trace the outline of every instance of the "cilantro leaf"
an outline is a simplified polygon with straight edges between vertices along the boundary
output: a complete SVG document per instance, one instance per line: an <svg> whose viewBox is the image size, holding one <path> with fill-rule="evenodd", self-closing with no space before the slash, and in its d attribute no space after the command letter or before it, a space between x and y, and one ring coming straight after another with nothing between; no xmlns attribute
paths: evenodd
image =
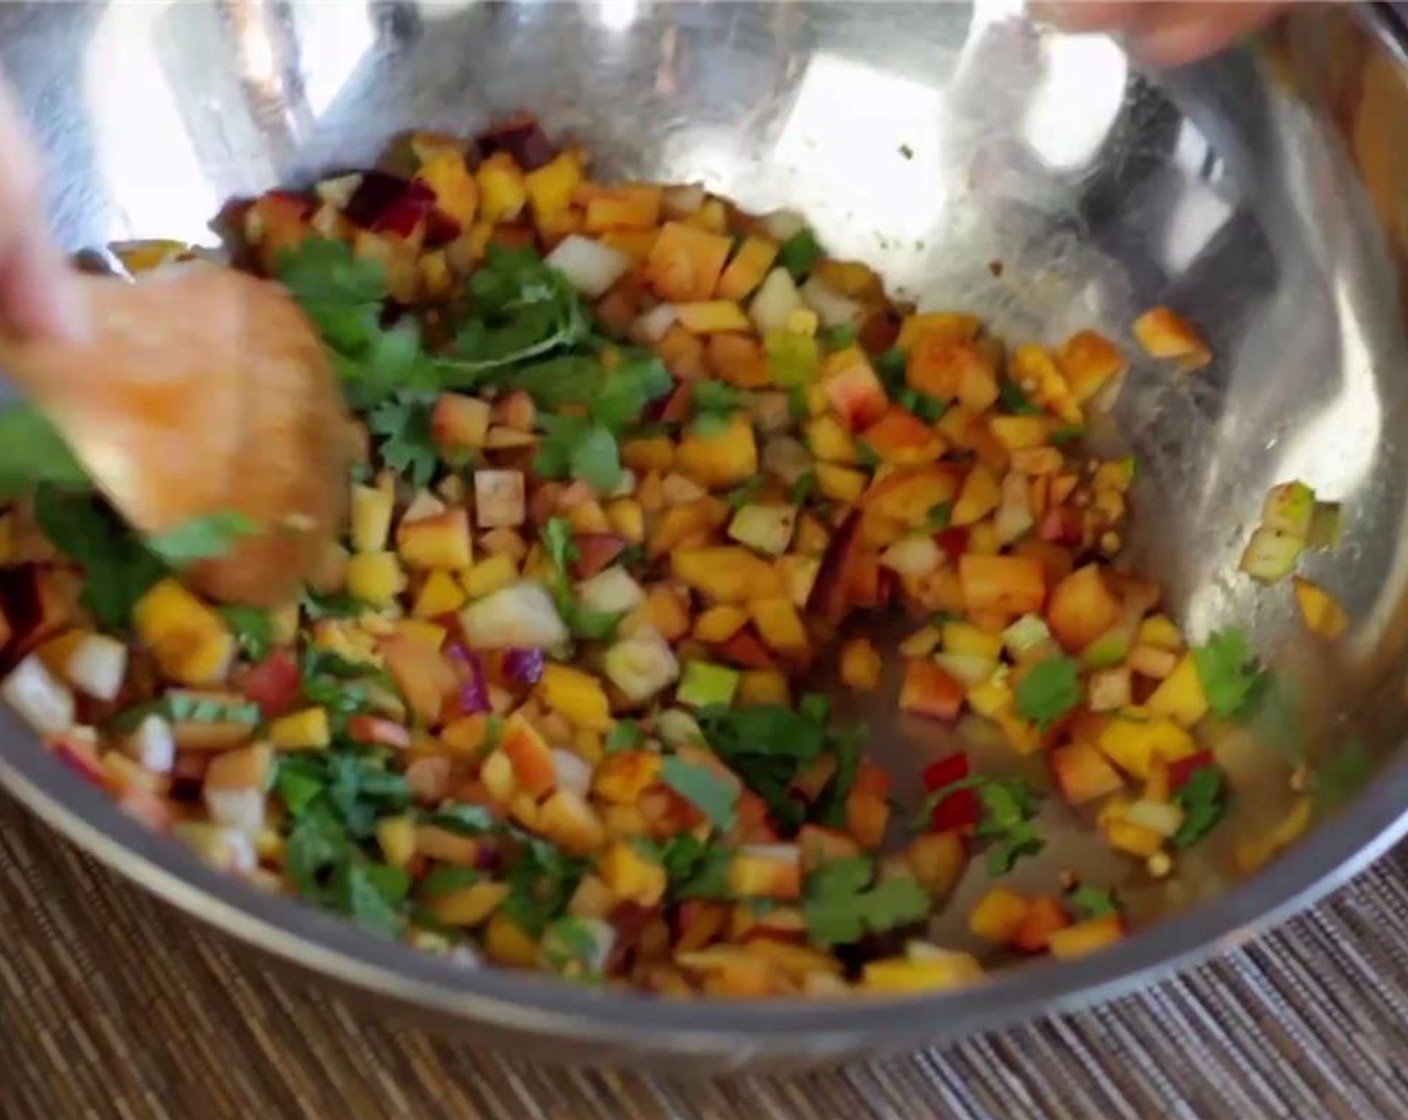
<svg viewBox="0 0 1408 1120"><path fill-rule="evenodd" d="M1204 766L1194 771L1184 785L1174 797L1174 802L1184 810L1186 815L1182 825L1172 838L1173 845L1181 850L1191 847L1210 833L1224 815L1227 805L1227 792L1224 772L1218 766Z"/></svg>
<svg viewBox="0 0 1408 1120"><path fill-rule="evenodd" d="M39 410L27 403L15 403L0 412L0 499L8 499L28 491L34 486L46 484L62 488L84 490L92 487L88 474L57 430Z"/></svg>
<svg viewBox="0 0 1408 1120"><path fill-rule="evenodd" d="M602 962L602 946L588 919L568 915L556 919L547 925L541 937L540 948L544 960L553 971L572 979L591 981L599 981Z"/></svg>
<svg viewBox="0 0 1408 1120"><path fill-rule="evenodd" d="M275 637L273 620L269 612L257 608L237 606L221 606L220 613L236 636L243 654L252 662L264 661L275 644Z"/></svg>
<svg viewBox="0 0 1408 1120"><path fill-rule="evenodd" d="M827 328L822 333L822 341L828 350L840 350L850 346L856 342L858 335L858 327L853 323L843 323L836 326Z"/></svg>
<svg viewBox="0 0 1408 1120"><path fill-rule="evenodd" d="M720 430L726 426L731 415L745 406L745 398L742 392L733 386L718 380L702 380L692 383L690 390L690 402L693 419L693 430L700 434L706 435Z"/></svg>
<svg viewBox="0 0 1408 1120"><path fill-rule="evenodd" d="M1015 382L1004 380L1000 383L999 394L999 403L1008 413L1016 415L1039 415L1043 410L1032 402L1024 389Z"/></svg>
<svg viewBox="0 0 1408 1120"><path fill-rule="evenodd" d="M953 502L941 502L931 507L926 517L926 529L933 532L941 532L951 525Z"/></svg>
<svg viewBox="0 0 1408 1120"><path fill-rule="evenodd" d="M733 852L720 845L708 845L691 833L681 833L659 847L654 854L665 866L673 896L679 900L702 899L718 900L733 897L728 882L728 868Z"/></svg>
<svg viewBox="0 0 1408 1120"><path fill-rule="evenodd" d="M1016 706L1018 714L1024 718L1034 720L1040 730L1045 731L1080 702L1081 696L1078 664L1068 657L1054 657L1038 663L1023 677L1016 689Z"/></svg>
<svg viewBox="0 0 1408 1120"><path fill-rule="evenodd" d="M478 836L493 831L497 823L492 813L484 806L467 803L455 803L448 805L444 805L425 816L426 823L461 835Z"/></svg>
<svg viewBox="0 0 1408 1120"><path fill-rule="evenodd" d="M735 823L738 798L738 790L729 780L705 765L690 762L677 756L668 756L663 761L660 776L662 782L696 806L719 831L729 831Z"/></svg>
<svg viewBox="0 0 1408 1120"><path fill-rule="evenodd" d="M822 255L822 249L811 228L804 227L785 241L779 252L778 261L798 282L806 278Z"/></svg>
<svg viewBox="0 0 1408 1120"><path fill-rule="evenodd" d="M384 464L419 488L429 485L440 464L439 453L432 435L431 417L435 398L434 394L415 390L399 390L378 405L368 414L367 423L372 434L380 437L378 452Z"/></svg>
<svg viewBox="0 0 1408 1120"><path fill-rule="evenodd" d="M1316 808L1322 813L1330 810L1345 802L1365 786L1373 773L1373 762L1364 739L1353 737L1346 741L1324 762L1315 768L1313 792Z"/></svg>
<svg viewBox="0 0 1408 1120"><path fill-rule="evenodd" d="M992 841L985 860L989 875L995 878L1010 872L1021 857L1039 853L1046 844L1033 820L1040 808L1040 798L1037 792L1025 779L1018 777L994 777L982 774L973 774L940 787L928 795L913 819L911 827L914 832L927 831L936 807L954 793L969 789L977 791L982 812L974 832L976 838Z"/></svg>
<svg viewBox="0 0 1408 1120"><path fill-rule="evenodd" d="M565 911L566 907L587 869L586 862L569 856L551 843L525 833L511 832L523 847L522 851L510 857L506 877L511 892L501 906L500 913L532 936L539 936L546 925Z"/></svg>
<svg viewBox="0 0 1408 1120"><path fill-rule="evenodd" d="M181 569L198 560L220 556L228 552L240 538L256 534L259 530L257 525L246 515L233 511L223 511L192 519L172 529L146 538L147 548L174 569Z"/></svg>
<svg viewBox="0 0 1408 1120"><path fill-rule="evenodd" d="M558 611L575 637L590 641L607 640L613 637L623 615L619 612L608 612L589 607L578 599L571 585L570 566L578 557L579 553L574 541L571 523L566 518L558 516L549 519L541 533L541 541L554 566L552 589Z"/></svg>
<svg viewBox="0 0 1408 1120"><path fill-rule="evenodd" d="M1088 885L1081 885L1071 892L1068 897L1071 905L1082 918L1088 920L1120 913L1121 904L1113 889L1103 889Z"/></svg>
<svg viewBox="0 0 1408 1120"><path fill-rule="evenodd" d="M1258 691L1266 682L1267 674L1260 666L1241 630L1233 628L1214 632L1205 644L1192 650L1195 666L1211 710L1222 719L1235 719L1249 712Z"/></svg>
<svg viewBox="0 0 1408 1120"><path fill-rule="evenodd" d="M464 386L481 381L487 372L545 357L584 341L591 329L579 297L562 274L551 268L529 249L509 249L490 242L485 261L470 279L471 316L462 324L456 336L450 358L442 360L447 384Z"/></svg>
<svg viewBox="0 0 1408 1120"><path fill-rule="evenodd" d="M309 622L330 618L357 618L367 610L366 604L346 593L321 593L305 588L300 599L300 611Z"/></svg>
<svg viewBox="0 0 1408 1120"><path fill-rule="evenodd" d="M128 731L136 728L149 715L157 715L172 723L229 723L256 726L262 722L262 711L254 702L231 702L216 698L192 694L173 692L152 701L127 708L113 719L111 725L114 731Z"/></svg>
<svg viewBox="0 0 1408 1120"><path fill-rule="evenodd" d="M585 417L570 415L556 416L544 414L539 416L538 423L544 434L533 462L533 470L544 477L563 479L581 478L600 493L608 493L620 485L623 475L616 438L609 429Z"/></svg>
<svg viewBox="0 0 1408 1120"><path fill-rule="evenodd" d="M432 868L417 885L418 892L422 897L431 898L451 893L469 887L482 880L484 874L474 868L452 865L439 865Z"/></svg>
<svg viewBox="0 0 1408 1120"><path fill-rule="evenodd" d="M638 724L630 720L618 720L612 727L605 740L604 750L607 755L621 751L639 749L644 743L644 734Z"/></svg>
<svg viewBox="0 0 1408 1120"><path fill-rule="evenodd" d="M80 599L102 628L116 631L127 625L136 602L155 584L167 575L166 566L147 549L109 506L91 494L68 492L45 486L35 496L35 518L41 530L54 546L80 564L85 574Z"/></svg>
<svg viewBox="0 0 1408 1120"><path fill-rule="evenodd" d="M877 934L915 924L926 918L930 911L930 899L916 881L907 877L897 877L872 883L876 870L874 863L863 856L830 861L815 869L807 879L803 908L809 937L813 943L825 947L855 943L869 934Z"/></svg>

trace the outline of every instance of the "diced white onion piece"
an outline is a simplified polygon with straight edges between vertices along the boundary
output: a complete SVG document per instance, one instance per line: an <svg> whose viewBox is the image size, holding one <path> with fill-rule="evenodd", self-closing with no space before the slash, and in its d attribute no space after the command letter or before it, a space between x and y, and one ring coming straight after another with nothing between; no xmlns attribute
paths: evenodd
<svg viewBox="0 0 1408 1120"><path fill-rule="evenodd" d="M259 864L251 836L239 830L206 822L178 822L172 826L172 834L190 848L201 858L221 870L245 873L253 871Z"/></svg>
<svg viewBox="0 0 1408 1120"><path fill-rule="evenodd" d="M247 834L253 834L263 827L265 815L265 796L262 790L254 788L236 789L207 789L203 790L203 799L209 818L217 824Z"/></svg>
<svg viewBox="0 0 1408 1120"><path fill-rule="evenodd" d="M159 715L147 715L125 742L126 753L143 768L153 773L162 774L170 773L174 767L176 752L176 744L172 726Z"/></svg>
<svg viewBox="0 0 1408 1120"><path fill-rule="evenodd" d="M673 747L700 743L704 741L702 731L693 715L681 708L671 708L660 713L655 720L655 731L665 743Z"/></svg>
<svg viewBox="0 0 1408 1120"><path fill-rule="evenodd" d="M669 645L656 631L646 629L615 643L606 653L603 659L603 669L606 676L631 702L639 704L652 698L678 679L680 673L679 664Z"/></svg>
<svg viewBox="0 0 1408 1120"><path fill-rule="evenodd" d="M592 767L575 753L555 748L552 752L554 758L557 784L559 788L569 790L584 797L590 792L593 774Z"/></svg>
<svg viewBox="0 0 1408 1120"><path fill-rule="evenodd" d="M779 242L785 242L806 228L806 220L800 213L790 210L778 210L763 216L760 224L769 237Z"/></svg>
<svg viewBox="0 0 1408 1120"><path fill-rule="evenodd" d="M1003 639L1009 650L1016 654L1051 638L1050 630L1046 623L1039 615L1029 614L1021 617L1007 627L1003 632Z"/></svg>
<svg viewBox="0 0 1408 1120"><path fill-rule="evenodd" d="M482 529L518 527L526 518L526 491L523 473L518 470L475 470L474 475L475 501L475 523Z"/></svg>
<svg viewBox="0 0 1408 1120"><path fill-rule="evenodd" d="M33 730L42 735L57 735L69 729L74 724L75 704L73 693L49 672L37 655L31 654L18 664L0 686L0 695Z"/></svg>
<svg viewBox="0 0 1408 1120"><path fill-rule="evenodd" d="M922 576L934 571L942 564L943 553L930 535L912 535L900 539L885 549L880 558L881 565L906 576Z"/></svg>
<svg viewBox="0 0 1408 1120"><path fill-rule="evenodd" d="M770 271L749 305L748 314L760 334L764 335L771 330L785 330L792 312L804 307L792 277L785 268L779 266Z"/></svg>
<svg viewBox="0 0 1408 1120"><path fill-rule="evenodd" d="M674 304L662 303L639 315L634 322L632 328L632 335L638 342L650 344L659 343L678 319Z"/></svg>
<svg viewBox="0 0 1408 1120"><path fill-rule="evenodd" d="M773 862L790 863L799 861L801 856L800 846L796 844L778 843L756 843L741 845L738 850L740 855Z"/></svg>
<svg viewBox="0 0 1408 1120"><path fill-rule="evenodd" d="M1146 800L1140 800L1131 805L1124 816L1127 822L1144 828L1166 838L1170 838L1178 832L1184 821L1184 811L1177 805Z"/></svg>
<svg viewBox="0 0 1408 1120"><path fill-rule="evenodd" d="M837 292L816 276L810 276L798 292L802 301L815 312L824 326L833 327L859 323L863 315L863 306L858 302Z"/></svg>
<svg viewBox="0 0 1408 1120"><path fill-rule="evenodd" d="M570 634L547 590L537 582L525 580L499 590L469 605L460 614L461 627L471 646L487 649L515 647L546 649L562 645L569 640Z"/></svg>
<svg viewBox="0 0 1408 1120"><path fill-rule="evenodd" d="M608 496L613 498L618 497L629 497L635 494L638 482L635 472L629 468L623 468L621 474L621 480Z"/></svg>
<svg viewBox="0 0 1408 1120"><path fill-rule="evenodd" d="M590 298L600 297L632 267L633 261L628 254L587 237L572 233L562 240L545 259L545 263L561 272L578 292Z"/></svg>
<svg viewBox="0 0 1408 1120"><path fill-rule="evenodd" d="M802 442L789 436L774 436L765 442L762 460L764 469L778 476L790 486L814 468L814 458Z"/></svg>
<svg viewBox="0 0 1408 1120"><path fill-rule="evenodd" d="M662 208L666 214L672 217L681 217L693 214L702 207L706 199L706 193L702 184L689 184L667 188L662 194Z"/></svg>
<svg viewBox="0 0 1408 1120"><path fill-rule="evenodd" d="M428 490L421 489L417 492L408 506L401 520L403 524L420 520L443 513L447 510L446 504Z"/></svg>
<svg viewBox="0 0 1408 1120"><path fill-rule="evenodd" d="M577 584L576 589L579 600L592 609L606 613L623 613L631 610L646 600L646 595L643 589L622 566L612 566Z"/></svg>
<svg viewBox="0 0 1408 1120"><path fill-rule="evenodd" d="M115 699L121 689L126 672L128 653L126 645L111 636L94 633L85 636L71 653L64 667L65 675L72 684L84 693L95 698L108 701Z"/></svg>
<svg viewBox="0 0 1408 1120"><path fill-rule="evenodd" d="M364 176L360 173L352 173L323 180L316 184L314 191L319 199L335 206L341 210L345 209L362 182Z"/></svg>

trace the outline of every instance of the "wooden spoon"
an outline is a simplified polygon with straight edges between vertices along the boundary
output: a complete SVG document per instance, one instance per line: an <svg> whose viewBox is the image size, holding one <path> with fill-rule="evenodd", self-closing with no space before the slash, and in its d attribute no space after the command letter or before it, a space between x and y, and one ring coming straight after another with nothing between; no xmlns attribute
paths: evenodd
<svg viewBox="0 0 1408 1120"><path fill-rule="evenodd" d="M322 561L344 514L352 428L337 383L313 326L279 285L208 262L189 262L144 274L135 282L106 277L79 276L91 323L91 336L84 344L0 341L0 369L49 415L104 493L136 528L147 534L164 532L197 517L230 510L244 514L261 529L220 558L200 562L189 573L194 585L216 598L265 606L288 602Z"/></svg>

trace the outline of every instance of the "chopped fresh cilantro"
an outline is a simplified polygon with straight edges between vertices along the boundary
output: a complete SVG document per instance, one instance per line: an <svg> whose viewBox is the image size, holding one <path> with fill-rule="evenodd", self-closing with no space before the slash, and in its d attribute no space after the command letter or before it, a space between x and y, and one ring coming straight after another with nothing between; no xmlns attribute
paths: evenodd
<svg viewBox="0 0 1408 1120"><path fill-rule="evenodd" d="M799 424L804 424L812 417L805 387L801 385L793 385L788 388L788 403L789 415L793 422Z"/></svg>
<svg viewBox="0 0 1408 1120"><path fill-rule="evenodd" d="M724 847L706 844L691 833L682 833L661 846L658 851L658 857L666 868L672 894L679 899L723 899L731 897L727 873L732 852Z"/></svg>
<svg viewBox="0 0 1408 1120"><path fill-rule="evenodd" d="M233 511L224 511L192 519L170 530L146 537L147 548L174 569L180 569L196 561L223 555L229 551L240 538L256 534L259 527L246 515Z"/></svg>
<svg viewBox="0 0 1408 1120"><path fill-rule="evenodd" d="M693 419L691 427L696 434L707 436L718 432L725 428L732 414L745 406L745 399L741 391L723 381L704 380L693 382L689 393Z"/></svg>
<svg viewBox="0 0 1408 1120"><path fill-rule="evenodd" d="M876 865L865 857L837 859L823 864L811 873L805 885L803 909L809 937L812 942L825 947L856 943L869 934L878 934L916 924L924 920L930 912L930 898L913 878L903 877L876 880Z"/></svg>
<svg viewBox="0 0 1408 1120"><path fill-rule="evenodd" d="M166 566L143 545L106 503L93 495L44 486L36 492L34 511L39 528L54 546L83 566L82 603L104 629L119 630L127 625L136 602L167 573Z"/></svg>
<svg viewBox="0 0 1408 1120"><path fill-rule="evenodd" d="M586 871L586 863L569 856L550 842L521 832L514 832L522 850L507 860L507 880L511 891L501 907L500 913L533 937L540 936L547 924L562 914Z"/></svg>
<svg viewBox="0 0 1408 1120"><path fill-rule="evenodd" d="M822 249L811 229L804 227L785 241L780 249L778 261L797 281L803 280L812 270L822 255Z"/></svg>
<svg viewBox="0 0 1408 1120"><path fill-rule="evenodd" d="M727 502L731 507L736 509L757 501L766 484L766 477L760 473L727 493L725 497Z"/></svg>
<svg viewBox="0 0 1408 1120"><path fill-rule="evenodd" d="M1016 708L1019 715L1035 721L1039 729L1045 731L1080 702L1081 694L1078 664L1068 657L1056 657L1037 663L1021 680L1016 689Z"/></svg>
<svg viewBox="0 0 1408 1120"><path fill-rule="evenodd" d="M1040 807L1039 794L1021 777L995 778L987 775L975 774L940 787L929 794L914 817L911 828L916 832L927 831L935 808L952 794L968 789L977 790L983 812L974 831L975 838L992 841L987 853L986 864L989 875L994 878L1009 872L1021 857L1038 853L1046 845L1033 820Z"/></svg>
<svg viewBox="0 0 1408 1120"><path fill-rule="evenodd" d="M475 868L450 865L439 865L431 869L417 885L417 890L420 895L427 898L442 896L472 886L483 879L483 874Z"/></svg>
<svg viewBox="0 0 1408 1120"><path fill-rule="evenodd" d="M457 331L450 358L442 360L449 369L447 384L464 385L478 384L491 371L550 356L587 341L591 327L579 297L562 274L551 268L530 249L509 249L490 242L484 263L470 277L470 315Z"/></svg>
<svg viewBox="0 0 1408 1120"><path fill-rule="evenodd" d="M1086 920L1095 919L1119 913L1121 908L1120 902L1114 890L1098 888L1090 885L1081 885L1069 893L1068 901L1079 917Z"/></svg>
<svg viewBox="0 0 1408 1120"><path fill-rule="evenodd" d="M1051 434L1050 439L1052 444L1058 446L1077 441L1085 437L1086 431L1082 425L1070 424L1056 428Z"/></svg>
<svg viewBox="0 0 1408 1120"><path fill-rule="evenodd" d="M858 335L858 329L854 323L846 323L825 329L822 333L822 340L826 348L833 351L847 348L856 342Z"/></svg>
<svg viewBox="0 0 1408 1120"><path fill-rule="evenodd" d="M14 403L0 411L0 500L10 499L39 485L48 485L65 489L84 490L91 488L90 477L57 430L39 410L27 403Z"/></svg>
<svg viewBox="0 0 1408 1120"><path fill-rule="evenodd" d="M404 477L414 486L420 488L430 484L440 464L440 456L432 435L431 416L436 397L434 393L416 390L399 390L371 410L367 418L368 429L378 439L377 450L384 465Z"/></svg>
<svg viewBox="0 0 1408 1120"><path fill-rule="evenodd" d="M1192 652L1197 672L1210 707L1214 714L1225 719L1234 719L1249 713L1257 694L1267 680L1267 674L1260 666L1241 630L1233 628L1214 632L1203 646L1195 647Z"/></svg>
<svg viewBox="0 0 1408 1120"><path fill-rule="evenodd" d="M424 819L427 824L462 835L477 836L493 831L497 823L492 813L484 806L466 803L455 803L444 805L425 815Z"/></svg>
<svg viewBox="0 0 1408 1120"><path fill-rule="evenodd" d="M1313 791L1316 808L1321 812L1326 812L1344 803L1365 786L1373 773L1373 762L1365 742L1361 738L1353 737L1347 740L1322 763L1315 768Z"/></svg>
<svg viewBox="0 0 1408 1120"><path fill-rule="evenodd" d="M953 503L949 502L940 502L930 508L926 518L925 527L932 532L940 532L948 528L951 524Z"/></svg>
<svg viewBox="0 0 1408 1120"><path fill-rule="evenodd" d="M817 483L817 477L814 471L807 471L798 477L791 487L789 493L789 502L794 505L801 506L805 504L815 490Z"/></svg>
<svg viewBox="0 0 1408 1120"><path fill-rule="evenodd" d="M1183 823L1172 839L1174 846L1180 849L1188 849L1208 835L1221 819L1227 807L1227 792L1224 773L1219 766L1204 766L1194 771L1174 797L1174 802L1184 810L1185 816Z"/></svg>
<svg viewBox="0 0 1408 1120"><path fill-rule="evenodd" d="M236 637L243 655L251 661L258 662L265 659L275 644L274 622L269 612L256 608L241 606L225 606L220 608L220 613Z"/></svg>
<svg viewBox="0 0 1408 1120"><path fill-rule="evenodd" d="M610 754L622 751L639 749L644 743L644 733L636 722L629 720L618 720L607 735L604 746L605 753Z"/></svg>
<svg viewBox="0 0 1408 1120"><path fill-rule="evenodd" d="M111 724L113 731L124 732L136 728L147 716L156 715L172 723L228 723L255 726L262 722L261 708L253 702L232 702L216 698L184 693L170 693L157 699L131 707L116 715Z"/></svg>
<svg viewBox="0 0 1408 1120"><path fill-rule="evenodd" d="M914 157L914 152L911 146L907 143L900 144L899 151L900 155L906 160L912 160Z"/></svg>
<svg viewBox="0 0 1408 1120"><path fill-rule="evenodd" d="M1017 415L1039 415L1043 410L1032 402L1023 388L1013 381L1002 380L999 390L999 405L1009 413Z"/></svg>
<svg viewBox="0 0 1408 1120"><path fill-rule="evenodd" d="M540 948L543 959L552 970L571 979L593 981L600 980L601 956L601 945L587 920L579 917L568 915L556 919L547 925L542 934Z"/></svg>
<svg viewBox="0 0 1408 1120"><path fill-rule="evenodd" d="M929 423L937 423L948 411L950 403L938 397L916 393L914 402L908 406L910 411L923 420Z"/></svg>
<svg viewBox="0 0 1408 1120"><path fill-rule="evenodd" d="M608 640L613 637L622 617L620 613L603 611L589 607L578 599L571 585L571 565L579 556L571 524L565 517L552 517L545 525L541 534L542 543L554 566L552 590L559 613L574 636L584 640Z"/></svg>
<svg viewBox="0 0 1408 1120"><path fill-rule="evenodd" d="M533 462L533 470L544 477L560 479L580 478L601 493L608 493L616 488L624 477L620 461L618 444L610 429L584 416L540 414L537 421L544 433Z"/></svg>
<svg viewBox="0 0 1408 1120"><path fill-rule="evenodd" d="M305 588L300 599L300 609L302 614L308 621L313 622L331 618L357 618L367 610L366 605L351 595L343 593L321 593Z"/></svg>
<svg viewBox="0 0 1408 1120"><path fill-rule="evenodd" d="M285 852L285 869L300 896L343 913L363 929L385 936L397 936L404 926L406 896L409 889L409 877L405 871L372 860L336 815L329 801L319 798L296 819L288 837Z"/></svg>
<svg viewBox="0 0 1408 1120"><path fill-rule="evenodd" d="M738 798L738 791L735 785L706 765L690 762L677 756L668 756L663 761L660 776L662 782L696 806L719 831L728 831L735 823Z"/></svg>

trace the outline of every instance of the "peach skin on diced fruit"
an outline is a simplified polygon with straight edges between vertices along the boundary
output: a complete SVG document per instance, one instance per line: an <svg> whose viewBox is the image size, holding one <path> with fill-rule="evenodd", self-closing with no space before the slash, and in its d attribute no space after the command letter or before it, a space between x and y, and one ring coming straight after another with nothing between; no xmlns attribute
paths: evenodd
<svg viewBox="0 0 1408 1120"><path fill-rule="evenodd" d="M1095 331L1083 330L1076 333L1061 346L1057 354L1057 363L1076 401L1083 404L1096 394L1107 382L1123 373L1128 365L1127 359L1111 341Z"/></svg>
<svg viewBox="0 0 1408 1120"><path fill-rule="evenodd" d="M1190 371L1206 365L1212 360L1212 352L1202 337L1188 320L1166 307L1158 306L1141 315L1133 324L1133 333L1140 344L1151 357L1177 360L1180 368Z"/></svg>
<svg viewBox="0 0 1408 1120"><path fill-rule="evenodd" d="M930 896L937 899L946 898L957 885L967 864L967 851L964 839L956 830L923 833L914 838L904 852L905 858L915 878Z"/></svg>
<svg viewBox="0 0 1408 1120"><path fill-rule="evenodd" d="M913 658L908 661L900 693L899 706L902 712L953 722L961 712L965 696L963 684L929 658Z"/></svg>
<svg viewBox="0 0 1408 1120"><path fill-rule="evenodd" d="M780 248L775 242L760 236L748 236L722 273L717 286L717 295L723 299L742 301L761 284L771 267Z"/></svg>
<svg viewBox="0 0 1408 1120"><path fill-rule="evenodd" d="M1009 889L1002 887L993 887L979 900L969 917L969 929L976 936L997 945L1007 945L1013 940L1029 916L1030 906L1026 898Z"/></svg>
<svg viewBox="0 0 1408 1120"><path fill-rule="evenodd" d="M759 845L740 848L729 861L727 872L729 891L736 896L787 900L801 898L801 870L800 849L795 845Z"/></svg>
<svg viewBox="0 0 1408 1120"><path fill-rule="evenodd" d="M1046 597L1045 570L1040 560L1018 556L996 556L965 554L959 559L959 572L965 604L969 611L993 610L1016 616L1040 611Z"/></svg>
<svg viewBox="0 0 1408 1120"><path fill-rule="evenodd" d="M752 426L746 415L741 413L733 415L723 428L704 432L688 431L676 450L675 463L677 469L707 489L721 489L740 484L757 474L758 468L758 449Z"/></svg>
<svg viewBox="0 0 1408 1120"><path fill-rule="evenodd" d="M1096 800L1122 788L1124 779L1091 743L1073 742L1053 749L1049 757L1050 766L1056 785L1067 804L1077 806Z"/></svg>
<svg viewBox="0 0 1408 1120"><path fill-rule="evenodd" d="M889 406L885 390L864 352L857 346L852 346L828 356L823 365L822 386L834 409L851 432L859 432L872 425L885 414Z"/></svg>
<svg viewBox="0 0 1408 1120"><path fill-rule="evenodd" d="M890 520L912 529L926 524L934 507L953 500L958 493L960 474L952 467L938 463L898 469L873 484L865 493L859 503L868 519L873 517Z"/></svg>
<svg viewBox="0 0 1408 1120"><path fill-rule="evenodd" d="M1110 914L1051 931L1048 936L1048 946L1052 955L1058 959L1071 959L1094 952L1118 942L1124 935L1123 921L1118 915Z"/></svg>
<svg viewBox="0 0 1408 1120"><path fill-rule="evenodd" d="M615 840L607 848L599 860L598 873L615 896L623 902L632 902L645 907L653 907L659 903L667 887L667 877L665 867L657 861L646 857L633 845L623 840Z"/></svg>
<svg viewBox="0 0 1408 1120"><path fill-rule="evenodd" d="M1038 953L1046 951L1052 934L1069 926L1071 922L1060 899L1052 896L1039 896L1030 900L1026 918L1011 941L1013 947L1024 953Z"/></svg>
<svg viewBox="0 0 1408 1120"><path fill-rule="evenodd" d="M883 840L890 816L889 798L891 783L890 775L876 764L867 759L861 762L856 778L846 802L846 831L865 849L876 849Z"/></svg>
<svg viewBox="0 0 1408 1120"><path fill-rule="evenodd" d="M1064 648L1076 655L1118 623L1125 611L1098 565L1088 564L1082 568L1078 568L1054 587L1046 613L1046 622Z"/></svg>
<svg viewBox="0 0 1408 1120"><path fill-rule="evenodd" d="M553 789L557 782L556 765L551 749L534 726L516 712L509 717L504 726L499 749L509 760L516 789L538 798Z"/></svg>
<svg viewBox="0 0 1408 1120"><path fill-rule="evenodd" d="M745 603L754 599L780 597L783 593L781 582L773 565L742 546L717 546L678 550L671 555L671 564L675 576L711 600L722 603Z"/></svg>
<svg viewBox="0 0 1408 1120"><path fill-rule="evenodd" d="M1312 581L1299 576L1293 576L1293 588L1297 604L1307 629L1312 633L1329 640L1335 640L1343 634L1348 625L1347 615L1336 599Z"/></svg>
<svg viewBox="0 0 1408 1120"><path fill-rule="evenodd" d="M861 433L859 439L885 462L900 465L917 465L936 461L944 451L943 440L930 425L900 408L891 408L887 413Z"/></svg>
<svg viewBox="0 0 1408 1120"><path fill-rule="evenodd" d="M712 298L732 245L729 238L674 221L663 224L646 261L646 277L649 283L664 300L672 302L705 301Z"/></svg>

